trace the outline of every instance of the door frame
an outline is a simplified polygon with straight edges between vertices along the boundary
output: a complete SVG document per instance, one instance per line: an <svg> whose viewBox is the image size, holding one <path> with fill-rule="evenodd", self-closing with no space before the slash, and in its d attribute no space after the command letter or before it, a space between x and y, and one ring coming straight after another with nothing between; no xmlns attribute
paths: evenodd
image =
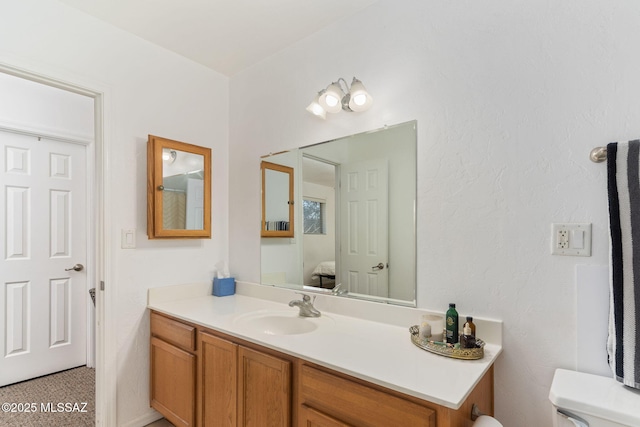
<svg viewBox="0 0 640 427"><path fill-rule="evenodd" d="M95 341L96 394L95 399L96 426L111 426L117 424L116 411L116 348L115 287L110 237L112 228L111 214L105 207L111 205L110 177L107 166L109 155L109 133L111 118L109 103L111 89L103 84L92 82L85 84L68 83L75 80L77 76L65 77L51 77L42 73L30 71L0 62L0 72L92 98L94 102L94 143L81 142L87 147L87 173L89 193L90 227L88 234L89 241L87 259L89 264L94 266L92 280L96 285L95 333L92 337ZM19 132L47 138L70 141L70 138L62 138L28 130ZM89 348L92 340L88 339ZM88 358L93 355L88 351ZM91 315L86 320L90 322Z"/></svg>

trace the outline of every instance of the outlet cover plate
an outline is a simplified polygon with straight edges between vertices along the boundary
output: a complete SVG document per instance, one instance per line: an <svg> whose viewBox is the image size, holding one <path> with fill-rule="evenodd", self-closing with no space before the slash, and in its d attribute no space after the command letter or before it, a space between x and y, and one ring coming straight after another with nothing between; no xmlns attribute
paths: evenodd
<svg viewBox="0 0 640 427"><path fill-rule="evenodd" d="M554 255L573 256L591 256L591 245L592 223L552 223L551 253Z"/></svg>

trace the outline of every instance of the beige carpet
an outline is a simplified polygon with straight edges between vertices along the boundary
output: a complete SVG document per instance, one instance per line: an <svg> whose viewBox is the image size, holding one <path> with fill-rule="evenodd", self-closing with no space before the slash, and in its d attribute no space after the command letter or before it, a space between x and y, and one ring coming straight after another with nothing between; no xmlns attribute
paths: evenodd
<svg viewBox="0 0 640 427"><path fill-rule="evenodd" d="M0 427L87 427L95 425L95 370L87 367L81 367L0 388Z"/></svg>

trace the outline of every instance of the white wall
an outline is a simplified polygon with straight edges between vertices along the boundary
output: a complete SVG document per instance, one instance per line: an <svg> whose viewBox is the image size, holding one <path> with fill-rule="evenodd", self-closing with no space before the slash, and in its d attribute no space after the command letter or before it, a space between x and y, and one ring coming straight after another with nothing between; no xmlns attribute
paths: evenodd
<svg viewBox="0 0 640 427"><path fill-rule="evenodd" d="M605 165L590 162L588 151L609 141L636 138L640 135L640 60L639 3L632 0L605 2L595 0L543 1L466 1L382 0L361 13L325 29L230 79L230 171L230 261L240 280L259 281L259 155L326 140L417 118L418 124L418 306L445 311L448 302L456 302L460 313L504 320L504 353L496 364L496 413L506 427L551 425L548 391L555 367L576 367L576 264L607 265L608 248ZM349 80L356 75L376 99L372 109L362 114L341 113L321 121L304 110L317 91L341 76ZM593 256L588 258L550 256L550 224L554 222L593 222Z"/></svg>
<svg viewBox="0 0 640 427"><path fill-rule="evenodd" d="M44 133L48 135L89 142L94 140L94 102L92 98L42 84L0 72L0 125L8 129L18 129Z"/></svg>
<svg viewBox="0 0 640 427"><path fill-rule="evenodd" d="M124 426L143 426L153 414L149 408L148 389L148 316L146 312L147 288L172 284L209 280L215 263L227 257L228 235L228 78L51 0L0 1L2 10L0 17L0 63L20 68L105 93L105 143L108 153L106 174L110 191L108 211L112 225L105 249L111 261L112 280L106 285L115 302L117 353L117 424ZM212 193L212 240L149 241L146 236L146 142L148 133L213 148ZM120 250L120 230L124 228L137 228L137 250Z"/></svg>

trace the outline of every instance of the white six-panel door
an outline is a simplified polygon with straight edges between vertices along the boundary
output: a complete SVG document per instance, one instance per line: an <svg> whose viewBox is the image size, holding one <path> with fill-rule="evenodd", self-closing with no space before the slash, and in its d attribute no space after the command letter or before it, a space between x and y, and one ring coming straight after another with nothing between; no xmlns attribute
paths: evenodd
<svg viewBox="0 0 640 427"><path fill-rule="evenodd" d="M387 159L366 161L341 165L341 184L340 188L341 198L341 281L351 294L359 294L382 297L388 297L388 168Z"/></svg>
<svg viewBox="0 0 640 427"><path fill-rule="evenodd" d="M86 364L87 271L66 270L77 264L86 265L87 235L86 148L81 145L43 139L0 131L0 157L1 161L0 184L2 195L0 214L1 267L0 272L0 386Z"/></svg>

